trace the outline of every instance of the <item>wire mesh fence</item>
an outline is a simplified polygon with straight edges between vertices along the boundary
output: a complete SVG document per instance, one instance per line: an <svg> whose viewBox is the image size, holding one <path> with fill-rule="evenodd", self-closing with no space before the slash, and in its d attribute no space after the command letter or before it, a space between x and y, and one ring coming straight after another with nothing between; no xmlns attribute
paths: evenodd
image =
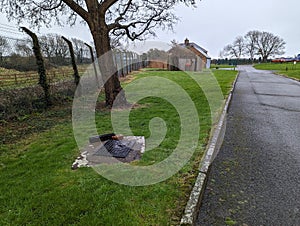
<svg viewBox="0 0 300 226"><path fill-rule="evenodd" d="M128 51L122 50L114 50L113 52L114 58L114 62L115 62L119 77L124 77L129 74L133 71L136 71L144 67L145 63L143 65L142 57L136 53Z"/></svg>
<svg viewBox="0 0 300 226"><path fill-rule="evenodd" d="M8 37L0 29L0 119L5 117L9 114L15 115L20 109L26 113L28 110L42 106L43 90L40 85L41 78L39 72L36 56L33 50L33 43L32 39L24 35L23 37L17 38ZM71 53L68 44L59 34L49 34L47 35L39 35L38 40L40 46L46 73L46 79L49 86L50 94L51 98L56 98L62 100L67 96L72 97L76 88L74 80L75 73L74 66L74 59L79 76L83 76L89 66L93 62L95 53L93 49L83 41L75 38L69 39L73 47L74 56L72 62ZM141 56L133 52L117 49L113 49L113 55L114 61L117 71L119 77L124 77L133 71L148 65L142 61Z"/></svg>
<svg viewBox="0 0 300 226"><path fill-rule="evenodd" d="M0 88L20 88L28 86L37 85L38 83L38 77L36 61L32 48L32 41L29 39L16 39L3 36L0 35ZM49 84L55 83L60 81L71 80L74 72L72 68L70 54L68 46L62 38L58 35L50 35L46 36L42 36L39 41L44 59ZM89 49L84 43L83 41L76 39L72 39L74 48L74 52L76 56L76 60L80 73L83 74L87 66L92 62Z"/></svg>
<svg viewBox="0 0 300 226"><path fill-rule="evenodd" d="M18 39L4 36L0 34L0 88L19 88L36 85L38 84L38 77L36 61L32 48L32 42L30 38ZM71 62L70 52L68 46L62 38L58 35L51 34L39 37L39 41L44 59L47 75L48 83L51 84L56 83L60 81L71 80L74 73ZM146 65L142 61L141 56L136 53L123 50L116 49L113 51L114 55L114 61L120 77L124 77L133 71L141 68ZM73 38L71 40L73 44L74 52L78 69L80 75L83 75L88 66L92 63L92 58L90 50L83 40Z"/></svg>

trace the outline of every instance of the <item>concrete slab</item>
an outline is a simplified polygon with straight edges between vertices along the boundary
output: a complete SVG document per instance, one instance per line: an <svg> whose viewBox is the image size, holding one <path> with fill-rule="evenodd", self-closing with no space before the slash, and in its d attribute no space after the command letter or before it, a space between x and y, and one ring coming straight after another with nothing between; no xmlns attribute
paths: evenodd
<svg viewBox="0 0 300 226"><path fill-rule="evenodd" d="M130 148L132 149L125 158L118 158L110 156L108 152L106 155L103 155L99 154L99 150L103 146L104 142L98 142L87 145L87 146L82 152L72 165L72 169L76 169L80 167L89 167L104 163L112 164L122 162L131 162L140 159L142 154L145 152L145 138L142 136L124 136L124 138L120 141L126 145L127 144L132 144Z"/></svg>

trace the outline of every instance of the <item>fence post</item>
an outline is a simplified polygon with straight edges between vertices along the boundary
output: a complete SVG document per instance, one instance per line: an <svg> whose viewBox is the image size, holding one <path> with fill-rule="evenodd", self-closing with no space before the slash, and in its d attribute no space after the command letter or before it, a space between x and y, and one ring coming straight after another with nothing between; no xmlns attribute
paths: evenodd
<svg viewBox="0 0 300 226"><path fill-rule="evenodd" d="M126 62L125 63L124 70L126 67L126 70L124 74L124 77L127 77L125 76L129 74L128 69L128 62L127 53L124 49L124 52L121 52L124 54L122 54Z"/></svg>
<svg viewBox="0 0 300 226"><path fill-rule="evenodd" d="M117 54L116 50L112 50L112 53L115 65L117 69L117 75L119 79L120 76L119 65L118 61Z"/></svg>
<svg viewBox="0 0 300 226"><path fill-rule="evenodd" d="M121 77L125 77L124 74L124 56L122 52L123 51L118 50L117 51L119 55L120 61Z"/></svg>
<svg viewBox="0 0 300 226"><path fill-rule="evenodd" d="M14 74L15 83L17 86L18 81L17 83L17 76L18 75Z"/></svg>
<svg viewBox="0 0 300 226"><path fill-rule="evenodd" d="M21 27L21 29L31 37L33 42L33 49L36 59L36 63L38 67L39 79L39 83L43 89L44 91L45 100L46 106L50 106L51 105L50 94L50 85L48 84L45 67L44 62L44 60L42 56L41 49L37 35L25 27Z"/></svg>
<svg viewBox="0 0 300 226"><path fill-rule="evenodd" d="M136 66L137 62L136 57L136 53L132 53L133 61L133 70L136 71L137 69L137 64Z"/></svg>
<svg viewBox="0 0 300 226"><path fill-rule="evenodd" d="M128 74L130 74L131 70L131 65L130 52L129 51L127 52L126 50L126 56L128 64L127 63L128 68L127 72L128 70Z"/></svg>
<svg viewBox="0 0 300 226"><path fill-rule="evenodd" d="M93 53L93 49L89 44L85 43L84 44L89 48L92 61L92 62L94 69L96 80L99 88L99 82L97 74L97 70L95 62L94 54Z"/></svg>
<svg viewBox="0 0 300 226"><path fill-rule="evenodd" d="M132 72L132 68L133 62L132 64L133 61L132 56L132 52L129 52L128 55L129 55L130 65L130 73Z"/></svg>
<svg viewBox="0 0 300 226"><path fill-rule="evenodd" d="M72 65L74 73L74 81L76 85L76 87L77 87L80 81L80 78L78 70L76 63L76 61L73 47L72 42L68 40L68 39L63 36L62 37L62 38L68 45L70 53Z"/></svg>

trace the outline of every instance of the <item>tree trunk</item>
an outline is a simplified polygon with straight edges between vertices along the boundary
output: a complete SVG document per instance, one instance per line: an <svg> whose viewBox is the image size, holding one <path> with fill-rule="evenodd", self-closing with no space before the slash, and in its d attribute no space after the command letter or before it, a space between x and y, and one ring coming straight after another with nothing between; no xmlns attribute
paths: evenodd
<svg viewBox="0 0 300 226"><path fill-rule="evenodd" d="M113 105L121 107L127 105L127 103L124 90L122 88L119 80L116 66L113 60L113 54L111 50L110 42L109 33L105 27L106 26L97 26L97 29L92 30L92 34L94 41L98 60L100 68L102 78L105 83L104 87L105 89L106 102L106 106L111 108ZM119 102L115 102L116 98L119 94L118 101Z"/></svg>
<svg viewBox="0 0 300 226"><path fill-rule="evenodd" d="M268 56L263 56L262 61L263 59L263 63L266 63L267 61Z"/></svg>

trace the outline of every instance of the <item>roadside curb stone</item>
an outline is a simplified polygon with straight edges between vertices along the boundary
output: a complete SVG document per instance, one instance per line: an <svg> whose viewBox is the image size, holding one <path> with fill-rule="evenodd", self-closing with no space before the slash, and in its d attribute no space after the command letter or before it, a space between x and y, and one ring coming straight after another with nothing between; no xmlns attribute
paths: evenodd
<svg viewBox="0 0 300 226"><path fill-rule="evenodd" d="M199 173L192 191L188 202L187 205L187 207L183 216L181 220L181 224L179 225L192 225L195 220L196 219L194 219L196 215L195 213L199 207L200 202L199 200L202 195L203 195L206 185L207 180L206 175L206 174L199 172L201 173Z"/></svg>
<svg viewBox="0 0 300 226"><path fill-rule="evenodd" d="M300 82L300 79L295 78L291 77L281 74L276 74L276 75L289 79L293 81Z"/></svg>
<svg viewBox="0 0 300 226"><path fill-rule="evenodd" d="M238 72L229 95L226 101L221 115L217 124L215 128L213 128L212 135L209 141L205 152L200 163L199 168L199 173L191 193L188 201L183 215L181 219L180 225L194 225L196 220L199 209L206 186L207 178L211 163L216 156L222 144L226 128L226 118L227 114L232 98L233 94L240 72Z"/></svg>

